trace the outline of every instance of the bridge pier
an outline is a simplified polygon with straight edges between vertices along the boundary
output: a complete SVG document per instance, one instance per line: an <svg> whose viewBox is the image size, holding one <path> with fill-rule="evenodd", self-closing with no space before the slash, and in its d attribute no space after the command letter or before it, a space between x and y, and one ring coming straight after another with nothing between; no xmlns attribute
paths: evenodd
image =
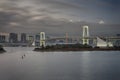
<svg viewBox="0 0 120 80"><path fill-rule="evenodd" d="M83 26L83 37L82 42L83 40L83 45L87 44L88 46L89 44L89 39L86 37L89 37L89 30L88 26Z"/></svg>

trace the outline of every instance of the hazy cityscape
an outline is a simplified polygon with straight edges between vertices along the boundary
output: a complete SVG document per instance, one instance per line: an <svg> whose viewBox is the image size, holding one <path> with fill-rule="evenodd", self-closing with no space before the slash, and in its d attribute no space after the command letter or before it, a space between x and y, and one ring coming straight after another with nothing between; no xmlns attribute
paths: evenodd
<svg viewBox="0 0 120 80"><path fill-rule="evenodd" d="M120 0L0 0L0 80L120 80L120 40Z"/></svg>
<svg viewBox="0 0 120 80"><path fill-rule="evenodd" d="M97 46L98 41L99 43L99 45L107 44L106 47L109 46L109 42L111 45L111 47L116 46L120 46L120 34L117 34L113 36L100 36L102 35L94 36L90 36L89 29L88 25L87 28L87 30L84 30L86 26L83 26L83 28L81 32L83 33L78 35L80 36L77 36L69 35L69 33L64 33L64 35L60 36L50 36L48 33L47 36L45 32L43 32L44 34L45 45L49 45L64 44L78 44L76 43L83 44L87 44L93 46ZM19 46L24 47L40 47L41 43L39 42L42 40L41 33L40 31L40 33L36 33L32 34L28 33L0 33L0 44L7 47L21 47ZM82 40L85 39L86 37L87 43ZM104 45L103 47L105 47Z"/></svg>

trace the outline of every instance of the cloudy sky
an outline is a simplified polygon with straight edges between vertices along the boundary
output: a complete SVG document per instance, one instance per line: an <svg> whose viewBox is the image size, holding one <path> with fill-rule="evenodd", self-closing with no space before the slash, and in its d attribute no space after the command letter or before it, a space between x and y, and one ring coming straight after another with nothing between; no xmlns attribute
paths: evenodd
<svg viewBox="0 0 120 80"><path fill-rule="evenodd" d="M68 32L70 34L81 34L83 25L88 25L90 29L90 33L91 35L110 34L115 34L120 33L119 30L120 32L120 0L0 0L0 32L18 32L37 33L43 31L44 31L49 34L63 34L66 32Z"/></svg>

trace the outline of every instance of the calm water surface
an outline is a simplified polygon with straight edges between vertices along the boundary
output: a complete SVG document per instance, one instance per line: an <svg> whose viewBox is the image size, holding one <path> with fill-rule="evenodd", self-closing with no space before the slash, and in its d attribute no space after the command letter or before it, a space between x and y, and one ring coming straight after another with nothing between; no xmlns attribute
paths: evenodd
<svg viewBox="0 0 120 80"><path fill-rule="evenodd" d="M0 54L0 80L120 80L120 51L95 51L87 52L89 51L75 52L32 52L33 48L22 48L18 47L20 48L4 48L8 51L6 53L2 54Z"/></svg>

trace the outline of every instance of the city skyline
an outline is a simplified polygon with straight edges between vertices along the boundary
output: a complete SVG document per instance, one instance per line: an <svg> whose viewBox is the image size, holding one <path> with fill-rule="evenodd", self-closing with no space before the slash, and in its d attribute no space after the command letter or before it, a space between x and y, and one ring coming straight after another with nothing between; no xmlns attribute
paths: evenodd
<svg viewBox="0 0 120 80"><path fill-rule="evenodd" d="M104 34L110 35L115 34L119 34L120 26L120 15L119 17L120 11L119 9L120 5L120 1L118 0L75 0L32 0L1 0L0 3L0 32L9 32L28 33L38 33L42 31L43 31L49 34L53 34L55 35L62 34L67 32L71 34L81 34L82 26L84 25L88 25L91 31L90 34L93 35L100 35L98 34L106 35Z"/></svg>

